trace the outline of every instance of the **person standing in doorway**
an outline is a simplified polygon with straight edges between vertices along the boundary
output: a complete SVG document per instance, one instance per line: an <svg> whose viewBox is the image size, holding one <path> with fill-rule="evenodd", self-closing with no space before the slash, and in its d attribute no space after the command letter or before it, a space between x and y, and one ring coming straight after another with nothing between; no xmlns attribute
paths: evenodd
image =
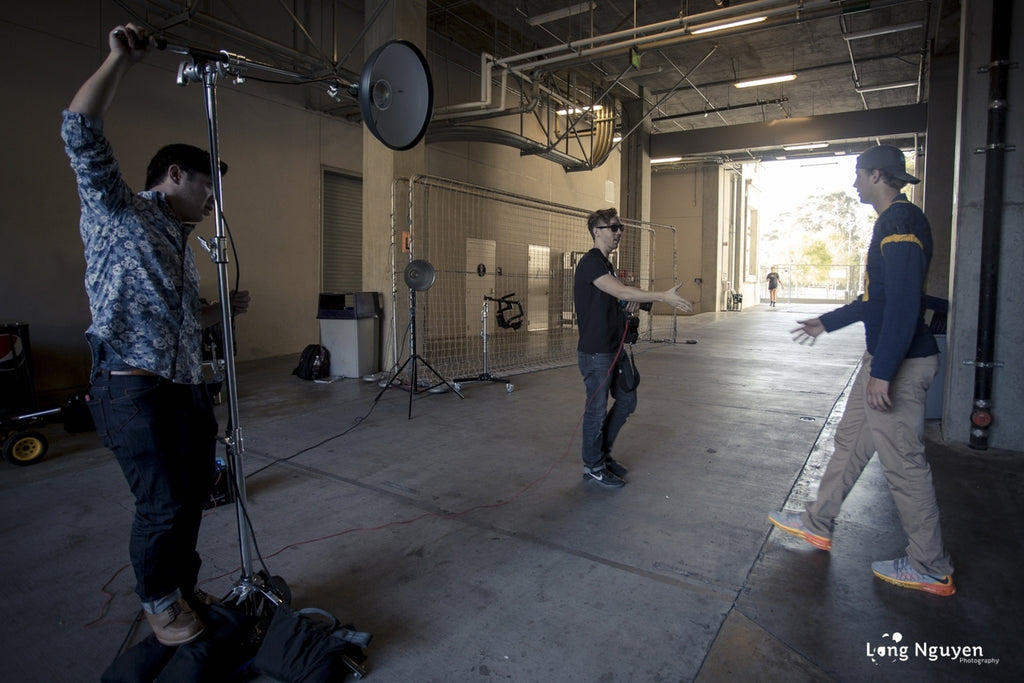
<svg viewBox="0 0 1024 683"><path fill-rule="evenodd" d="M854 302L816 318L798 321L793 340L813 344L817 337L860 320L864 324L867 350L834 438L835 449L820 482L816 500L809 502L803 512L770 512L770 523L820 549L830 550L834 522L841 505L876 451L908 540L904 557L871 563L872 572L881 580L903 587L945 596L954 595L953 565L944 548L931 469L925 456L924 431L926 393L938 370L938 346L924 322L924 283L933 250L930 226L922 211L901 193L903 186L920 181L906 172L903 153L895 147L884 145L870 148L858 157L855 183L861 202L872 205L878 215L867 255L865 292Z"/></svg>
<svg viewBox="0 0 1024 683"><path fill-rule="evenodd" d="M770 299L770 307L776 307L777 290L781 282L779 273L775 271L776 266L773 266L771 272L768 273L767 278L768 287Z"/></svg>
<svg viewBox="0 0 1024 683"><path fill-rule="evenodd" d="M109 56L76 92L63 117L61 135L76 178L81 202L80 228L86 264L85 284L93 321L85 333L92 353L90 407L101 441L113 452L136 499L129 552L144 613L159 643L173 647L193 641L205 630L200 611L213 600L196 587L201 561L196 548L204 503L209 500L214 475L217 426L210 395L201 375L201 329L215 321L215 308L204 312L199 297L199 276L188 238L194 227L214 210L211 157L207 151L187 144L169 144L158 151L147 167L145 191L137 194L126 183L104 131L104 118L125 75L154 48L144 28L130 23L109 31ZM236 313L248 308L248 292L235 292L231 303Z"/></svg>
<svg viewBox="0 0 1024 683"><path fill-rule="evenodd" d="M664 302L683 312L692 312L692 304L677 293L682 282L663 292L653 292L626 285L619 280L608 257L618 245L625 230L614 207L593 212L588 218L587 227L595 246L580 259L574 274L574 303L579 330L578 363L586 389L586 405L582 426L582 455L585 479L610 488L622 487L628 468L611 457L611 450L618 434L637 404L636 388L624 388L614 381L616 364L622 354L629 317L637 311L642 303ZM612 409L608 409L609 394L615 400Z"/></svg>

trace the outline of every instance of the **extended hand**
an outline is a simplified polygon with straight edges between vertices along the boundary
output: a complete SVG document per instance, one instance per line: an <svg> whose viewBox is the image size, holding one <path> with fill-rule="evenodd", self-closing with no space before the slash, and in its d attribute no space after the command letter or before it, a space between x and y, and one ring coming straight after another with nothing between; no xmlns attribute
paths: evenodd
<svg viewBox="0 0 1024 683"><path fill-rule="evenodd" d="M798 321L799 327L789 331L793 336L793 340L801 344L809 342L812 346L819 335L826 331L819 317L812 319Z"/></svg>
<svg viewBox="0 0 1024 683"><path fill-rule="evenodd" d="M679 295L677 290L682 286L683 282L679 282L675 286L664 292L664 302L683 312L692 312L693 308L692 303Z"/></svg>

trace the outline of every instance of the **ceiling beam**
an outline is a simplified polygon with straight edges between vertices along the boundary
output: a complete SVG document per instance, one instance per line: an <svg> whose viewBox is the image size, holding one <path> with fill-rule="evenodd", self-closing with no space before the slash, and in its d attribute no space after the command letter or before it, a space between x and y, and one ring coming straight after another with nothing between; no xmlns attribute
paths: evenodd
<svg viewBox="0 0 1024 683"><path fill-rule="evenodd" d="M912 134L926 132L927 116L927 103L897 107L777 120L772 121L657 134L651 136L650 156L656 157L705 155L751 149L774 148L811 142Z"/></svg>

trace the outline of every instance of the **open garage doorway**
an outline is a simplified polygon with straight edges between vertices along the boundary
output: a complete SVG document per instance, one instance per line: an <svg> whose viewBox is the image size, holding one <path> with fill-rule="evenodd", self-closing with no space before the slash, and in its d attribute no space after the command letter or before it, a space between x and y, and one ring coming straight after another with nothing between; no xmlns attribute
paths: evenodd
<svg viewBox="0 0 1024 683"><path fill-rule="evenodd" d="M769 303L768 274L774 270L779 275L778 306L787 303L827 303L841 305L854 299L862 291L864 263L876 215L872 206L861 204L854 188L856 155L834 156L764 161L750 167L751 185L756 190L758 221L757 255L758 273L757 302L765 305Z"/></svg>

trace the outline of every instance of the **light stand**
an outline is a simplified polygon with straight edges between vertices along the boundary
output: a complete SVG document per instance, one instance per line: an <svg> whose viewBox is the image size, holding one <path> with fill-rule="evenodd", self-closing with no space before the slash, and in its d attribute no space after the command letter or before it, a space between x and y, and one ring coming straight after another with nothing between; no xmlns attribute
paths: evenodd
<svg viewBox="0 0 1024 683"><path fill-rule="evenodd" d="M202 81L211 163L212 190L214 201L215 235L203 244L209 250L211 261L216 264L223 345L225 352L224 364L227 404L229 414L226 434L224 439L229 470L233 477L242 574L225 600L239 604L248 604L260 594L278 606L287 600L269 581L269 577L261 577L259 584L254 579L252 560L252 531L247 519L245 480L243 464L244 445L240 425L238 406L236 369L234 359L234 332L231 317L231 297L227 267L228 239L223 209L223 196L220 167L216 90L217 76L224 71L222 64L208 61L205 54L190 64L182 63L178 73L178 84L185 85L191 81Z"/></svg>
<svg viewBox="0 0 1024 683"><path fill-rule="evenodd" d="M235 347L231 315L231 297L227 267L228 235L224 219L216 99L217 76L231 76L240 83L242 68L252 68L308 82L320 82L328 85L328 93L335 97L339 88L358 98L365 123L374 136L392 150L402 150L414 147L426 132L432 112L432 84L425 58L415 46L404 41L389 41L375 51L365 65L358 84L341 84L335 79L315 79L250 60L235 54L168 45L164 39L155 38L158 49L189 55L193 61L180 63L177 78L179 86L198 81L203 84L205 110L208 132L215 219L215 236L204 244L217 270L229 421L225 439L228 463L234 478L242 573L226 600L258 609L262 604L256 600L262 596L276 606L290 601L287 585L278 577L271 577L262 572L254 576L252 560L253 538L248 516L243 465L244 446L239 419L236 370L233 351Z"/></svg>
<svg viewBox="0 0 1024 683"><path fill-rule="evenodd" d="M425 291L433 285L436 273L432 265L423 260L414 260L409 263L404 272L404 278L409 290L410 307L409 312L409 327L410 353L409 357L385 383L383 388L376 398L375 402L380 399L387 390L411 363L410 378L408 419L411 419L413 394L418 391L418 363L425 365L435 376L439 381L426 389L427 391L445 384L461 398L465 398L458 387L442 377L427 361L418 354L416 343L416 327L415 318L416 304L415 295L416 291Z"/></svg>
<svg viewBox="0 0 1024 683"><path fill-rule="evenodd" d="M500 383L505 383L507 392L511 394L514 390L514 385L506 379L493 376L489 371L488 362L488 338L487 325L489 304L492 300L501 306L519 303L508 300L513 294L498 299L488 296L484 296L481 314L482 362L482 372L474 377L457 378L454 382L458 385L465 383L485 381ZM499 312L499 324L502 319Z"/></svg>

